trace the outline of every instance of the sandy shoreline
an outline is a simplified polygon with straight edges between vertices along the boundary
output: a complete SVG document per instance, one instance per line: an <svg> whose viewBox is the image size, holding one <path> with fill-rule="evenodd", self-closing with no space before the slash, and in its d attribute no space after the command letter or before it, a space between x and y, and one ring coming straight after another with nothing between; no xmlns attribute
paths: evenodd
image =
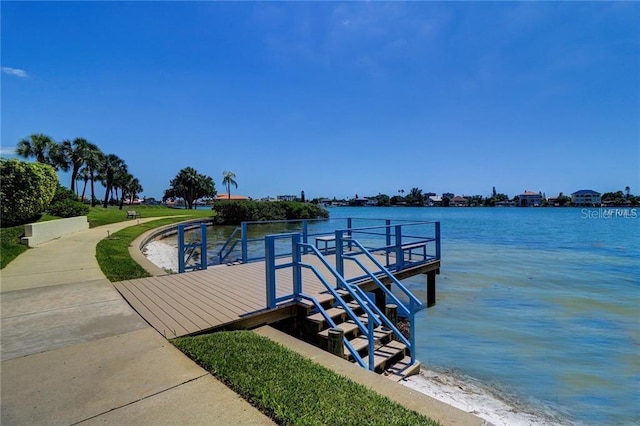
<svg viewBox="0 0 640 426"><path fill-rule="evenodd" d="M569 424L542 412L534 414L528 411L527 407L523 408L514 403L509 403L495 396L489 391L481 386L466 380L459 379L449 374L436 372L423 368L420 374L409 378L400 383L424 394L467 412L474 414L497 426L552 426ZM160 241L152 241L145 246L143 252L148 259L158 266L168 271L178 272L178 248Z"/></svg>
<svg viewBox="0 0 640 426"><path fill-rule="evenodd" d="M152 241L145 245L142 253L154 264L168 271L178 272L178 248L160 241Z"/></svg>
<svg viewBox="0 0 640 426"><path fill-rule="evenodd" d="M481 385L474 383L470 380L464 380L457 378L452 375L429 370L423 367L419 375L410 377L400 383L404 385L440 401L482 418L497 426L553 426L570 424L565 420L559 419L547 413L540 412L533 413L532 408L515 403L506 401L495 395Z"/></svg>

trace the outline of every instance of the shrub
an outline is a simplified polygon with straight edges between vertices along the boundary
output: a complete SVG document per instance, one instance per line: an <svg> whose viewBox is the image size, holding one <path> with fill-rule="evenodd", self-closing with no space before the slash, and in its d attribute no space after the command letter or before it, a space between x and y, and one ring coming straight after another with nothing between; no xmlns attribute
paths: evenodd
<svg viewBox="0 0 640 426"><path fill-rule="evenodd" d="M14 159L0 159L0 215L3 226L17 225L30 222L38 217L46 208L54 196L58 180L55 170L51 166L40 163L30 163Z"/></svg>
<svg viewBox="0 0 640 426"><path fill-rule="evenodd" d="M64 218L87 215L89 211L89 207L80 202L78 198L74 192L58 184L55 194L50 204L47 209L48 214Z"/></svg>
<svg viewBox="0 0 640 426"><path fill-rule="evenodd" d="M328 212L324 209L316 205L310 203L277 201L271 202L237 201L220 201L215 204L213 209L217 213L216 220L219 224L236 225L244 221L290 220L303 219L328 218Z"/></svg>
<svg viewBox="0 0 640 426"><path fill-rule="evenodd" d="M53 203L48 207L47 212L51 215L60 217L65 218L81 216L87 215L90 207L80 202L69 199L64 200Z"/></svg>

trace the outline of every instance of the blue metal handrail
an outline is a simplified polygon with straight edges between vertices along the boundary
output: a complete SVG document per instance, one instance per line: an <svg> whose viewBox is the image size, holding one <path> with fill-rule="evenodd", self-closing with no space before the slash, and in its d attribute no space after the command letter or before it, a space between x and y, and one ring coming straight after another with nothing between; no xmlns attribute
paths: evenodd
<svg viewBox="0 0 640 426"><path fill-rule="evenodd" d="M236 249L237 245L241 244L241 252L240 257L243 263L265 260L265 254L261 253L264 236L258 232L259 237L250 238L250 230L254 230L256 225L291 224L301 228L302 236L302 242L309 243L315 237L333 235L336 230L318 229L312 230L311 225L321 223L340 222L340 226L336 227L350 236L358 235L365 236L371 236L373 240L380 238L385 242L375 247L366 247L371 252L384 252L387 258L386 266L400 269L404 266L402 256L398 256L398 239L411 240L415 243L435 241L435 256L431 255L422 260L426 261L440 258L440 223L436 221L395 220L383 219L345 218L347 219L289 220L265 221L248 221L242 222L240 227L235 230L227 240L218 254L219 263L224 263L225 259ZM403 228L422 225L435 225L435 235L427 238L423 235L406 234L399 237L398 232L402 232ZM353 226L358 222L372 223L377 221L384 221L384 225L363 226L358 228ZM396 253L397 264L391 265L388 258L391 253ZM282 233L298 232L297 230ZM279 255L286 256L292 253Z"/></svg>
<svg viewBox="0 0 640 426"><path fill-rule="evenodd" d="M241 232L241 228L235 228L230 236L220 250L218 254L219 263L222 264L226 258L228 256L232 253L241 238L237 234ZM230 247L225 254L225 249L230 246Z"/></svg>
<svg viewBox="0 0 640 426"><path fill-rule="evenodd" d="M184 240L186 224L182 224L178 225L178 265L179 273L182 273L188 270L200 269L205 270L207 269L207 242L206 223L201 223L199 232L195 233L186 244ZM201 257L199 265L188 265L189 262L197 247L200 248L200 253ZM196 241L199 235L201 241Z"/></svg>
<svg viewBox="0 0 640 426"><path fill-rule="evenodd" d="M380 323L375 323L375 318L370 316L368 323L368 327L366 328L340 295L328 284L324 278L314 266L302 263L300 254L302 243L300 243L300 234L280 234L265 237L265 250L267 258L266 265L267 291L267 307L272 310L279 303L293 299L299 301L305 298L310 298L326 320L332 327L336 327L335 323L316 300L302 292L301 267L306 267L312 270L333 296L335 300L339 302L347 314L355 323L364 335L373 337L373 329ZM292 294L280 297L276 297L276 280L275 270L287 268L291 267L294 275L293 284L294 289ZM292 262L278 265L275 264L275 239L291 238L293 251L294 253ZM366 368L366 365L359 354L345 336L343 342L353 357L362 367ZM372 349L370 353L369 365L374 367L374 350ZM373 348L373 340L369 338L369 348Z"/></svg>
<svg viewBox="0 0 640 426"><path fill-rule="evenodd" d="M393 332L410 350L412 363L415 361L415 340L407 340L397 328L358 286L350 286L333 266L327 262L325 258L315 246L300 242L301 234L279 234L265 237L265 251L267 258L266 268L267 282L267 296L268 308L275 308L277 303L293 299L297 301L303 298L301 274L301 267L309 269L319 278L321 282L347 314L354 322L368 341L369 353L369 370L375 370L375 341L374 328L383 324ZM315 266L302 262L301 258L302 252L310 252L315 255L336 279L339 283L338 287L345 289L364 311L368 318L366 329L358 317L334 288L318 270ZM293 269L293 284L294 290L293 294L276 298L276 270L290 267ZM275 239L291 238L293 255L291 263L275 265ZM356 351L349 349L355 359L361 358ZM335 323L329 318L327 322L335 328ZM345 336L345 345L349 348L350 344ZM321 308L322 315L327 319L326 312ZM409 315L413 326L413 314ZM399 306L404 306L401 302L397 301ZM358 244L361 248L366 251L362 245Z"/></svg>
<svg viewBox="0 0 640 426"><path fill-rule="evenodd" d="M413 303L418 307L422 308L425 305L414 295L386 268L367 250L361 245L359 241L352 239L348 241L358 246L362 251L358 254L363 254L378 268L379 272L383 274L405 294L409 299ZM386 286L382 284L375 274L365 267L359 259L349 253L343 255L344 258L355 261L360 267L376 284L380 288L397 303L403 305L392 292L388 290Z"/></svg>

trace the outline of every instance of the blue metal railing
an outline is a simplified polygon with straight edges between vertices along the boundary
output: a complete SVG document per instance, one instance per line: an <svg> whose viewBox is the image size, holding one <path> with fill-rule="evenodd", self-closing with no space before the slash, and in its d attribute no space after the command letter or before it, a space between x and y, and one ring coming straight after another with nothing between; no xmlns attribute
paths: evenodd
<svg viewBox="0 0 640 426"><path fill-rule="evenodd" d="M234 250L238 243L242 239L241 235L241 228L235 228L234 230L223 246L219 251L217 255L219 264L223 264L226 259Z"/></svg>
<svg viewBox="0 0 640 426"><path fill-rule="evenodd" d="M201 223L199 232L194 233L189 241L185 243L185 230L187 225L182 224L178 226L178 265L179 273L182 273L188 270L194 270L198 269L205 270L207 269L207 227L206 223ZM197 250L199 248L200 258L200 262L193 264L189 262Z"/></svg>
<svg viewBox="0 0 640 426"><path fill-rule="evenodd" d="M347 315L358 327L361 333L368 339L368 369L375 370L375 339L374 328L383 325L393 332L401 342L407 346L410 352L412 365L415 361L415 332L413 324L415 307L421 307L422 303L398 282L402 288L412 296L410 308L408 308L382 285L373 274L362 265L363 269L389 294L402 312L407 314L410 318L412 331L410 339L406 339L397 328L357 285L350 285L344 278L342 274L331 265L315 246L302 242L300 233L273 235L265 237L267 296L267 307L273 309L280 303L293 300L298 301L304 299L313 300L316 308L333 328L335 324L316 300L302 291L302 268L310 269L334 298L336 303L344 309ZM293 292L277 298L276 283L276 269L292 268L293 280ZM284 264L276 264L276 256L275 243L276 239L291 239L292 261ZM338 285L334 288L318 270L315 266L302 261L302 253L310 253L316 256L336 280ZM337 292L336 288L345 289L349 295L363 310L366 314L368 319L366 328L341 295ZM344 343L355 360L363 367L367 367L364 362L345 336ZM358 241L351 241L363 250L367 251ZM386 269L378 264L381 270Z"/></svg>
<svg viewBox="0 0 640 426"><path fill-rule="evenodd" d="M325 243L325 254L334 253L336 247L328 245L335 244L335 230L342 230L345 236L356 236L370 252L385 254L385 266L393 270L401 270L408 264L412 265L440 258L440 223L428 221L420 222L405 220L342 218L343 219L310 220L252 221L244 222L234 231L218 254L219 263L224 263L239 244L241 247L238 259L244 263L262 261L267 257L264 251L264 235L296 232L301 233L303 243L315 242L317 248L319 243ZM406 262L404 255L408 244L421 244L425 247L423 255L416 255L413 250L407 251L410 255ZM290 251L280 251L278 257L291 255Z"/></svg>

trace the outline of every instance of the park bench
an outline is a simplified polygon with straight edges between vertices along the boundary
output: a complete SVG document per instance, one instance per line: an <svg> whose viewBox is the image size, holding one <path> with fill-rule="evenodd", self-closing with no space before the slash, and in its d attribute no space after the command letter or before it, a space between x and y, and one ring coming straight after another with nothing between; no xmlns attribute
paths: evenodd
<svg viewBox="0 0 640 426"><path fill-rule="evenodd" d="M128 220L130 218L134 219L142 217L141 216L139 213L134 210L131 210L127 211L127 216Z"/></svg>

